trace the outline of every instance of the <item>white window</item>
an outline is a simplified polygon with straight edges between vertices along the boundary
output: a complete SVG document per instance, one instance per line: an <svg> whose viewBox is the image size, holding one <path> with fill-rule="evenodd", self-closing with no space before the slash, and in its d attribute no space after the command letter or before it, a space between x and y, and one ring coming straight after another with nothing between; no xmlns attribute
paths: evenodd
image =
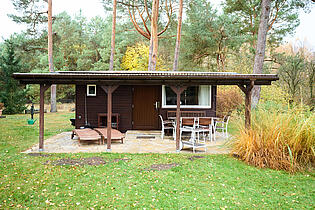
<svg viewBox="0 0 315 210"><path fill-rule="evenodd" d="M96 96L96 85L87 85L87 96Z"/></svg>
<svg viewBox="0 0 315 210"><path fill-rule="evenodd" d="M200 85L198 86L191 86L186 89L181 95L181 107L186 108L211 108L211 86L209 85ZM163 85L162 88L162 108L176 108L176 104L177 98L176 93L168 86Z"/></svg>

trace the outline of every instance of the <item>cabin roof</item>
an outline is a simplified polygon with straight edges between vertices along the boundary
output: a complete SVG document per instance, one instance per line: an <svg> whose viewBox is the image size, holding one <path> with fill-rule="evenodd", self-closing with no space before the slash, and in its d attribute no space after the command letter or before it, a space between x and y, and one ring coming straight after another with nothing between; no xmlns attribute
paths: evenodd
<svg viewBox="0 0 315 210"><path fill-rule="evenodd" d="M14 73L13 76L15 79L19 80L21 84L117 84L121 85L142 84L162 85L163 84L187 84L191 85L196 84L223 85L237 85L248 84L252 81L254 81L255 85L270 85L272 81L278 80L280 78L275 74L241 74L233 72L202 72L180 71L106 71L57 71L59 72L47 73Z"/></svg>

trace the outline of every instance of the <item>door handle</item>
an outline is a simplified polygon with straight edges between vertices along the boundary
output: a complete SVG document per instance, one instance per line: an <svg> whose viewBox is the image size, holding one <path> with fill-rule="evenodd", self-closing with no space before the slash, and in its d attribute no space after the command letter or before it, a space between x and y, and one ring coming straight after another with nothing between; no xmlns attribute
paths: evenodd
<svg viewBox="0 0 315 210"><path fill-rule="evenodd" d="M155 108L157 111L160 107L160 102L158 101L156 101L154 105L155 105Z"/></svg>

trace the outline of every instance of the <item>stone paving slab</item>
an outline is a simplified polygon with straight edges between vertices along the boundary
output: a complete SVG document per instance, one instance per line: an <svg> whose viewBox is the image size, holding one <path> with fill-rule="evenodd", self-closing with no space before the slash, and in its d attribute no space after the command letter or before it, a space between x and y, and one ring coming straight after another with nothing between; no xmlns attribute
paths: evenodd
<svg viewBox="0 0 315 210"><path fill-rule="evenodd" d="M176 144L172 137L166 136L163 141L158 135L154 136L157 138L135 138L136 135L132 135L135 137L130 136L124 140L124 145L117 141L112 142L112 152L117 153L176 153ZM44 152L49 153L78 153L82 152L91 153L106 152L107 147L105 143L105 145L100 145L96 142L82 141L80 146L76 138L71 139L71 132L63 132L44 141ZM216 141L212 142L207 142L207 150L206 154L225 154L229 153L229 149L225 146L226 140L223 136L217 135ZM31 148L23 152L30 153L38 152L38 143ZM184 148L180 153L192 153L192 148ZM205 153L203 149L199 149L201 150L196 150L196 153Z"/></svg>

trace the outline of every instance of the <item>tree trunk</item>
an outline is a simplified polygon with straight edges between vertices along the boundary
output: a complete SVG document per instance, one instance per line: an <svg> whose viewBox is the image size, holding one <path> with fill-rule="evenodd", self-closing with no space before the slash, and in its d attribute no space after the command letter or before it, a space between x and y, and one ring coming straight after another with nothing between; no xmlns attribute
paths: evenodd
<svg viewBox="0 0 315 210"><path fill-rule="evenodd" d="M183 8L183 0L179 0L179 11L178 18L177 35L175 51L173 67L173 71L176 71L178 67L178 63L180 47L181 37L182 18Z"/></svg>
<svg viewBox="0 0 315 210"><path fill-rule="evenodd" d="M48 0L48 54L49 68L49 72L54 72L53 59L53 46L52 27L52 0ZM51 88L51 107L50 112L57 112L56 97L56 85L52 85Z"/></svg>
<svg viewBox="0 0 315 210"><path fill-rule="evenodd" d="M150 39L149 58L148 71L155 71L156 69L157 58L158 46L158 35L157 26L158 18L159 4L159 0L153 0L152 8L151 25L151 35Z"/></svg>
<svg viewBox="0 0 315 210"><path fill-rule="evenodd" d="M117 0L113 0L113 10L112 25L112 29L111 46L111 50L110 61L110 65L109 70L111 71L113 70L114 62L115 46L115 40L116 24L116 12L117 4Z"/></svg>
<svg viewBox="0 0 315 210"><path fill-rule="evenodd" d="M263 69L263 65L265 53L266 37L267 37L268 25L270 10L271 0L262 0L261 5L261 11L260 22L258 32L258 37L257 41L255 59L254 61L253 74L261 74ZM259 86L255 86L252 91L252 108L255 108L259 101L260 97L260 93L261 87Z"/></svg>
<svg viewBox="0 0 315 210"><path fill-rule="evenodd" d="M309 68L310 68L309 71L310 72L309 77L309 82L310 96L310 100L311 104L314 104L313 91L314 84L315 72L315 63L312 63L311 61Z"/></svg>

